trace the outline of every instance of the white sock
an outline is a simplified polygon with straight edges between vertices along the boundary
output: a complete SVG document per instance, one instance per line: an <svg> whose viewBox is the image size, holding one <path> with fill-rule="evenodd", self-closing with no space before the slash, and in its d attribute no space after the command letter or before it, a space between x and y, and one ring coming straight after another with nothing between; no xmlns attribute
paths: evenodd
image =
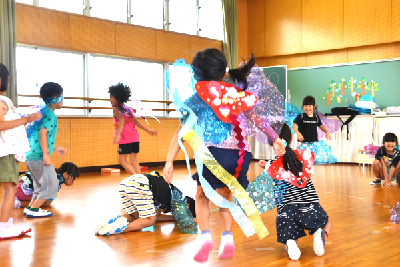
<svg viewBox="0 0 400 267"><path fill-rule="evenodd" d="M298 260L300 258L301 254L301 252L297 245L296 241L294 240L288 240L286 244L287 244L287 251L289 256L291 260Z"/></svg>

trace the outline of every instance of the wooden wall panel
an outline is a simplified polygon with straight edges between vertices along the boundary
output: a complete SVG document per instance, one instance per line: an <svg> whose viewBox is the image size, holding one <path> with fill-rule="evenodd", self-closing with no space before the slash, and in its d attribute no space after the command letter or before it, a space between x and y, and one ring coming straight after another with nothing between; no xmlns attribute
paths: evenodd
<svg viewBox="0 0 400 267"><path fill-rule="evenodd" d="M75 15L69 15L70 48L74 50L97 53L112 54L116 54L116 41L115 31L116 24L117 23L93 18L88 19L87 17Z"/></svg>
<svg viewBox="0 0 400 267"><path fill-rule="evenodd" d="M100 166L118 164L118 160L117 145L112 143L114 132L113 119L111 118L98 119L92 118L82 119L78 118L76 119L71 119L71 161L80 166Z"/></svg>
<svg viewBox="0 0 400 267"><path fill-rule="evenodd" d="M140 143L140 147L139 152L137 156L138 160L139 163L146 162L157 162L158 154L158 140L163 137L163 133L159 131L158 127L158 123L154 120L148 120L150 124L150 125L145 126L151 129L153 129L158 131L158 136L151 136L145 131L137 127L135 128L139 131ZM142 119L141 122L145 123Z"/></svg>
<svg viewBox="0 0 400 267"><path fill-rule="evenodd" d="M265 0L252 0L248 2L248 23L249 27L248 32L248 50L253 53L255 57L261 57L265 56L265 15L264 4Z"/></svg>
<svg viewBox="0 0 400 267"><path fill-rule="evenodd" d="M398 43L394 43L395 48L395 52L394 57L396 58L400 58L400 42L396 42Z"/></svg>
<svg viewBox="0 0 400 267"><path fill-rule="evenodd" d="M265 4L265 56L271 56L293 54L302 52L302 0L267 0ZM259 6L260 10L263 6Z"/></svg>
<svg viewBox="0 0 400 267"><path fill-rule="evenodd" d="M343 47L343 0L331 0L327 1L313 0L302 0L302 52L327 50L341 48Z"/></svg>
<svg viewBox="0 0 400 267"><path fill-rule="evenodd" d="M238 59L240 62L241 58L246 58L251 54L248 50L248 10L247 5L248 7L248 1L246 0L237 0L237 16L238 38Z"/></svg>
<svg viewBox="0 0 400 267"><path fill-rule="evenodd" d="M396 53L396 43L390 43L388 44L383 44L370 46L351 48L348 49L348 63L362 61L366 61L383 59L387 59L394 58Z"/></svg>
<svg viewBox="0 0 400 267"><path fill-rule="evenodd" d="M214 48L218 49L222 51L222 42L217 40L210 39L198 37L191 36L190 39L190 44L191 42L190 49L190 61L187 62L190 63L197 52L198 52L207 48Z"/></svg>
<svg viewBox="0 0 400 267"><path fill-rule="evenodd" d="M389 42L391 37L391 0L344 0L344 47L350 47L382 43Z"/></svg>
<svg viewBox="0 0 400 267"><path fill-rule="evenodd" d="M287 65L288 68L292 68L303 67L307 66L307 58L306 54L294 54L296 55L281 56L265 58L258 58L256 59L256 63L261 67L273 66L282 65Z"/></svg>
<svg viewBox="0 0 400 267"><path fill-rule="evenodd" d="M141 27L124 24L116 24L116 54L129 57L151 59L156 59L155 48L155 43L156 45L155 36L155 30Z"/></svg>
<svg viewBox="0 0 400 267"><path fill-rule="evenodd" d="M348 54L347 53L347 49L343 49L339 50L325 51L321 52L307 53L307 67L311 66L324 65L338 64L343 63L347 63L347 58Z"/></svg>
<svg viewBox="0 0 400 267"><path fill-rule="evenodd" d="M392 0L392 16L391 35L391 41L400 41L400 0Z"/></svg>
<svg viewBox="0 0 400 267"><path fill-rule="evenodd" d="M191 62L191 55L190 51L191 43L189 35L180 34L171 32L156 31L156 59L162 61L170 62L174 62L175 60L180 58L184 58L186 62Z"/></svg>
<svg viewBox="0 0 400 267"><path fill-rule="evenodd" d="M63 13L39 8L27 5L18 4L16 9L17 31L17 42L47 47L62 49L68 49L69 45L68 40L68 15Z"/></svg>

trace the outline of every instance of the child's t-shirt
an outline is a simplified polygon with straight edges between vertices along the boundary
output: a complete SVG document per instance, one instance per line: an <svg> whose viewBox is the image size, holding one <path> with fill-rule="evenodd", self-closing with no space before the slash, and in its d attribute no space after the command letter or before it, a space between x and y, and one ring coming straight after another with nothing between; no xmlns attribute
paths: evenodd
<svg viewBox="0 0 400 267"><path fill-rule="evenodd" d="M391 166L397 167L396 166L399 161L400 157L400 151L396 148L395 147L393 155L387 154L386 150L384 146L381 146L377 151L377 152L375 155L375 159L379 160L382 159L384 160L387 168L388 168Z"/></svg>
<svg viewBox="0 0 400 267"><path fill-rule="evenodd" d="M322 125L321 121L318 115L314 114L314 116L313 117L309 117L306 113L302 113L297 116L294 121L298 126L298 131L302 134L304 138L304 142L314 142L318 141L318 138L317 127L323 126Z"/></svg>
<svg viewBox="0 0 400 267"><path fill-rule="evenodd" d="M47 144L50 157L54 151L55 141L57 133L58 123L57 118L54 112L51 108L47 107L45 110L37 128L32 134L29 139L29 143L31 150L25 153L26 161L34 161L43 159L43 153L40 145L39 138L39 133L42 128L45 128L47 131Z"/></svg>
<svg viewBox="0 0 400 267"><path fill-rule="evenodd" d="M140 142L138 130L135 127L135 122L133 117L128 115L129 114L125 114L123 115L125 122L125 124L123 130L121 134L121 138L118 144L127 144L135 142ZM117 117L114 117L115 129L115 131L114 136L116 135L118 123L119 121Z"/></svg>

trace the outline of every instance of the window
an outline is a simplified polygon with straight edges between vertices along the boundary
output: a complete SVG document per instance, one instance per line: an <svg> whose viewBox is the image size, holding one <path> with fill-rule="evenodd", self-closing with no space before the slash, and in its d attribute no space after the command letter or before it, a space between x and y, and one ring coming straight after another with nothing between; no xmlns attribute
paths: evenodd
<svg viewBox="0 0 400 267"><path fill-rule="evenodd" d="M60 84L63 88L65 97L84 97L84 56L77 54L49 51L19 46L16 50L17 80L17 90L18 94L33 95L39 95L40 87L47 82L55 82ZM85 115L84 110L63 108L65 109L56 110L56 115ZM29 97L18 97L18 103L21 105L36 105L42 102L38 99ZM66 99L63 106L83 107L83 100L73 100Z"/></svg>
<svg viewBox="0 0 400 267"><path fill-rule="evenodd" d="M137 25L159 29L163 29L164 13L163 5L165 0L145 0L147 1L139 0L131 0L131 23Z"/></svg>
<svg viewBox="0 0 400 267"><path fill-rule="evenodd" d="M200 36L209 38L214 39L223 40L224 33L223 30L223 20L222 5L221 1L209 0L199 0L199 20Z"/></svg>
<svg viewBox="0 0 400 267"><path fill-rule="evenodd" d="M170 24L169 26L169 30L172 31L189 34L193 35L197 35L197 7L196 0L169 0L169 20Z"/></svg>
<svg viewBox="0 0 400 267"><path fill-rule="evenodd" d="M95 57L91 56L89 63L89 97L109 99L108 87L115 84L120 83L127 85L131 88L132 94L131 99L140 100L163 100L163 65L156 63L150 63L135 61L129 61L125 59L110 58L104 57ZM144 108L153 109L163 109L163 103L142 103ZM93 115L112 116L112 110L92 110L91 114ZM112 107L108 101L93 101L91 106L104 107ZM153 116L163 116L163 111L153 111L149 113Z"/></svg>
<svg viewBox="0 0 400 267"><path fill-rule="evenodd" d="M63 0L40 0L39 2L39 6L42 7L68 12L70 13L83 14L83 1L81 0L67 0L69 1Z"/></svg>
<svg viewBox="0 0 400 267"><path fill-rule="evenodd" d="M16 2L21 3L32 5L33 5L33 0L16 0Z"/></svg>
<svg viewBox="0 0 400 267"><path fill-rule="evenodd" d="M94 17L127 23L127 17L128 11L127 13L128 0L114 0L110 1L100 0L90 0L90 7L91 5L90 13L91 17Z"/></svg>

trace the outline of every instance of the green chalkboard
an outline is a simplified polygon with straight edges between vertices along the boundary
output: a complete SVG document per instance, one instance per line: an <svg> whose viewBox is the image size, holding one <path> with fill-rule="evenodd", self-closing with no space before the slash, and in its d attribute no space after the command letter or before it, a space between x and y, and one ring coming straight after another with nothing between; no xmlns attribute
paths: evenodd
<svg viewBox="0 0 400 267"><path fill-rule="evenodd" d="M288 70L288 89L290 93L291 103L301 108L303 98L308 95L312 95L316 100L318 106L318 110L324 113L330 113L332 107L343 107L356 102L349 89L345 89L345 94L341 98L341 103L338 103L337 98L338 94L343 95L340 89L327 107L327 102L323 98L330 87L331 81L334 80L338 86L344 77L346 85L352 77L357 80L357 85L361 85L360 81L363 76L368 84L372 80L378 83L379 91L375 91L375 101L377 105L384 108L390 106L400 106L400 61L394 60L393 61L371 62L362 63L362 64L330 66L317 68L309 68ZM362 88L356 88L355 92L361 94ZM371 95L371 90L365 90L365 94ZM346 103L346 98L349 103Z"/></svg>
<svg viewBox="0 0 400 267"><path fill-rule="evenodd" d="M265 67L261 67L269 80L277 86L277 88L281 93L284 97L286 100L287 92L287 66L285 65L280 65L282 66Z"/></svg>

